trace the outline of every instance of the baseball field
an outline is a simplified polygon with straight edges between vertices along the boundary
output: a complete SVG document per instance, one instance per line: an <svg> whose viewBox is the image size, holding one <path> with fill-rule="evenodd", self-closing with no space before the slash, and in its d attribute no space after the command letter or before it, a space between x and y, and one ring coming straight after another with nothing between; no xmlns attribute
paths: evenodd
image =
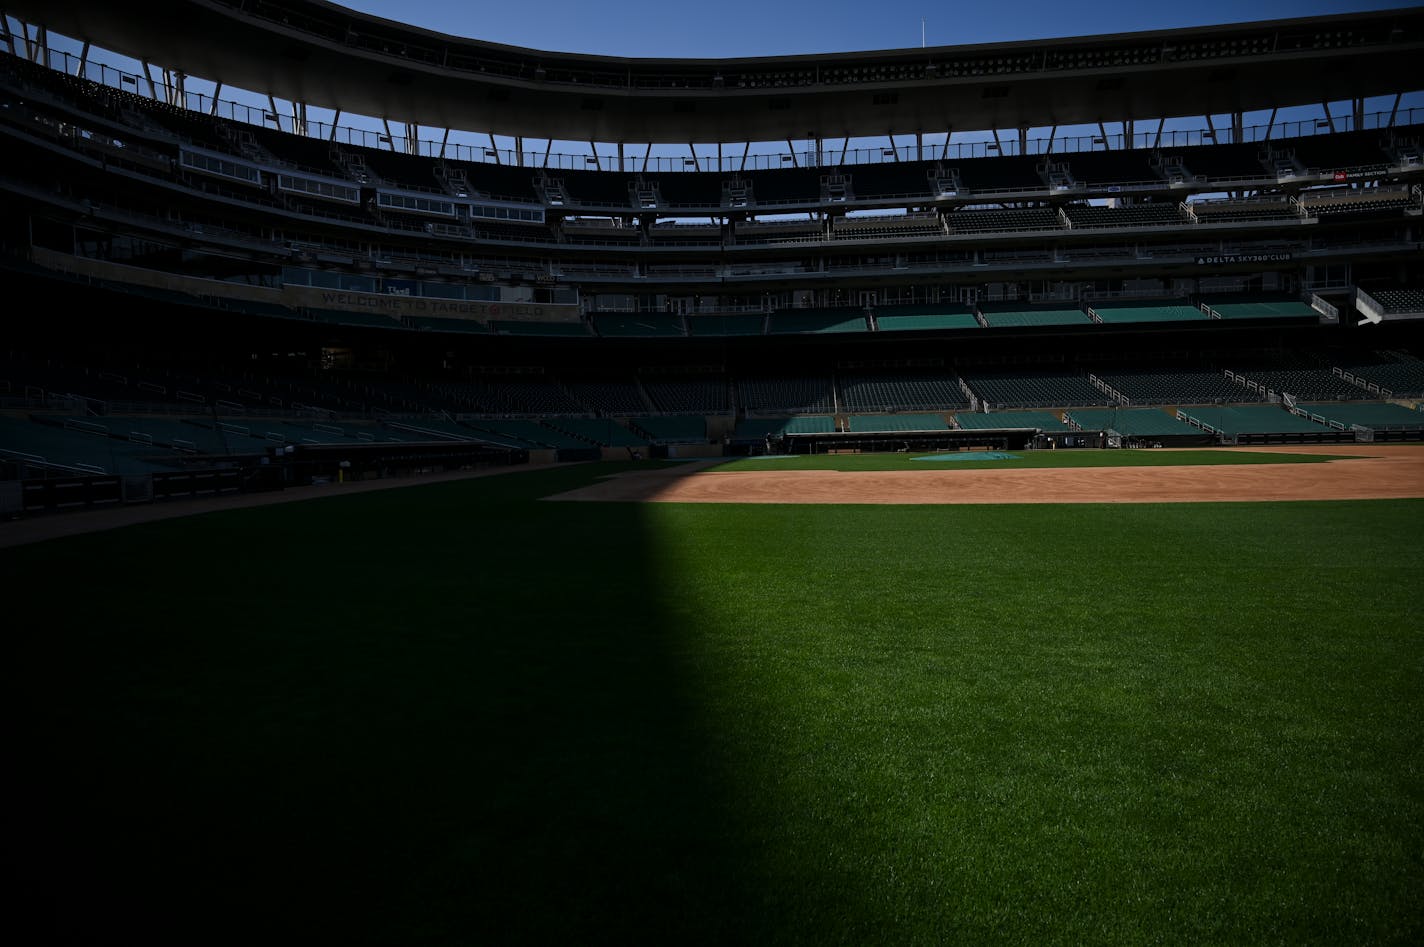
<svg viewBox="0 0 1424 947"><path fill-rule="evenodd" d="M1060 452L967 461L897 456L558 466L435 484L198 515L1 549L18 728L11 847L23 920L37 943L212 943L1400 944L1424 941L1424 447L1355 446L1256 450Z"/></svg>

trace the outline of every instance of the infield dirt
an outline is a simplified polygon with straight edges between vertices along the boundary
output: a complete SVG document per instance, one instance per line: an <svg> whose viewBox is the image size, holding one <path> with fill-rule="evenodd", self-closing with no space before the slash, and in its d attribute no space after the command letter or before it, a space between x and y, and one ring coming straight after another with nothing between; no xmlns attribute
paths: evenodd
<svg viewBox="0 0 1424 947"><path fill-rule="evenodd" d="M1394 499L1424 497L1424 450L1416 446L1355 444L1237 448L1233 450L1281 454L1298 453L1339 456L1328 463L1004 469L947 469L859 472L789 470L719 471L706 464L620 474L590 486L548 498L556 500L709 503L915 504L1088 503L1195 502Z"/></svg>

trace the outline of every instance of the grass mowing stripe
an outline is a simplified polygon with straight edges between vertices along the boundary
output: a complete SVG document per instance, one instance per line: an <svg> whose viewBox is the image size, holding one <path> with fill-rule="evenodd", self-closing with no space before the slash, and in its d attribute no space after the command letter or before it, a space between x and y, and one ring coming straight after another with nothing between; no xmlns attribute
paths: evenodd
<svg viewBox="0 0 1424 947"><path fill-rule="evenodd" d="M260 930L355 943L662 939L701 942L1409 942L1421 939L1424 641L1414 602L1424 554L1424 502L868 508L535 503L610 471L593 465L190 518L2 552L0 565L19 590L12 655L26 736L17 755L28 822L13 848L31 867L24 894L55 938L101 944L136 926L160 940L249 941Z"/></svg>

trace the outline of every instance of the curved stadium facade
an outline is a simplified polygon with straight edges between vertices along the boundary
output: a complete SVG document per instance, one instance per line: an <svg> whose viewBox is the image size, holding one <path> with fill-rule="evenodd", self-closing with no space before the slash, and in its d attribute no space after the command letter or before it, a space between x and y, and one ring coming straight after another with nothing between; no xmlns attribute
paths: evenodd
<svg viewBox="0 0 1424 947"><path fill-rule="evenodd" d="M107 4L11 4L1 69L5 268L46 317L17 320L1 376L6 477L23 481L148 475L159 491L189 489L198 470L231 484L278 448L301 452L318 474L340 457L371 468L622 455L1025 444L1047 436L1085 443L1211 443L1419 439L1424 376L1419 327L1424 316L1424 111L1416 66L1424 46L1424 10L1410 9L1155 32L972 46L740 60L617 59L514 48L436 34L321 3L168 2L121 10ZM139 65L124 70L97 61L100 48Z"/></svg>

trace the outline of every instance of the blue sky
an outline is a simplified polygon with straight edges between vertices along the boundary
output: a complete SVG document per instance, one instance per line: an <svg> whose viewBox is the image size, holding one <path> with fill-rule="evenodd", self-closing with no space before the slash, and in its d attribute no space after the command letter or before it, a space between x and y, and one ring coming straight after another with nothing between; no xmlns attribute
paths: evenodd
<svg viewBox="0 0 1424 947"><path fill-rule="evenodd" d="M929 46L982 43L1181 27L1411 6L1407 3L1336 0L1193 0L1189 3L1141 2L1050 2L1046 0L998 0L969 4L932 3L927 0L880 0L870 3L835 0L726 0L696 3L674 0L618 0L614 3L585 0L540 0L536 3L445 0L346 0L342 5L379 16L460 36L540 49L613 55L689 58L753 56L911 47L920 45L922 17Z"/></svg>

